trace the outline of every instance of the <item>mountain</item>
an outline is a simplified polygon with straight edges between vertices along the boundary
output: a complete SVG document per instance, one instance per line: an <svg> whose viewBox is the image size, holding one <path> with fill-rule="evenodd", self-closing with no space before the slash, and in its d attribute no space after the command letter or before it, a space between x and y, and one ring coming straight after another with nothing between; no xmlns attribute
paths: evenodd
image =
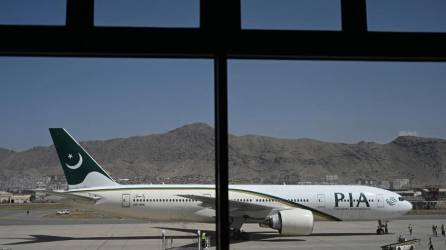
<svg viewBox="0 0 446 250"><path fill-rule="evenodd" d="M399 178L409 178L414 185L438 184L446 181L446 140L408 136L399 137L387 144L379 144L371 142L361 142L354 144L324 142L310 139L281 139L263 136L251 135L239 136L229 135L229 165L230 181L234 183L295 183L299 181L321 181L328 175L339 175L340 182L351 183L360 178L376 180L389 180ZM80 142L83 147L115 178L128 178L141 182L212 183L214 179L214 129L204 123L195 123L178 128L166 133L98 141ZM3 183L3 188L13 185L32 186L40 177L63 174L54 146L36 147L20 153L0 148L0 183Z"/></svg>
<svg viewBox="0 0 446 250"><path fill-rule="evenodd" d="M14 151L2 148L0 148L0 162L3 158L4 159L14 154L15 153Z"/></svg>
<svg viewBox="0 0 446 250"><path fill-rule="evenodd" d="M446 140L429 138L411 137L399 137L387 144L379 144L371 142L360 142L356 144L331 143L308 139L289 140L258 136L231 137L231 151L230 155L232 166L236 166L237 171L231 171L236 168L230 169L231 177L256 176L265 178L257 181L262 182L273 182L301 180L320 181L327 175L338 175L342 182L351 183L360 178L375 180L391 180L401 178L408 178L415 184L419 185L444 183L446 174Z"/></svg>

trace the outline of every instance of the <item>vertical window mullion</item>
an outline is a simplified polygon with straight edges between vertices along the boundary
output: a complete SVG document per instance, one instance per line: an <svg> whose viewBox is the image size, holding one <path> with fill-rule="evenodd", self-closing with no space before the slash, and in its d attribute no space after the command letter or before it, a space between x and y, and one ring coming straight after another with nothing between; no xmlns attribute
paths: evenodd
<svg viewBox="0 0 446 250"><path fill-rule="evenodd" d="M229 211L228 188L228 111L227 81L228 77L227 72L227 57L225 53L217 53L214 58L215 110L215 164L216 192L216 227L217 241L216 245L218 250L224 250L229 249Z"/></svg>
<svg viewBox="0 0 446 250"><path fill-rule="evenodd" d="M341 0L342 24L342 31L349 32L367 32L367 19L366 0Z"/></svg>

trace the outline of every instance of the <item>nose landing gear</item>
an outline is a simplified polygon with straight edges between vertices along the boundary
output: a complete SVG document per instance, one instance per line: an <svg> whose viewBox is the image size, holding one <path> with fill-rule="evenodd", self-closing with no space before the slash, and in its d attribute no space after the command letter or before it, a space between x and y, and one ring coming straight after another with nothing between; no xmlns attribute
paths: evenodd
<svg viewBox="0 0 446 250"><path fill-rule="evenodd" d="M378 227L376 233L379 235L387 234L389 233L388 228L388 221L386 220L387 221L378 220Z"/></svg>

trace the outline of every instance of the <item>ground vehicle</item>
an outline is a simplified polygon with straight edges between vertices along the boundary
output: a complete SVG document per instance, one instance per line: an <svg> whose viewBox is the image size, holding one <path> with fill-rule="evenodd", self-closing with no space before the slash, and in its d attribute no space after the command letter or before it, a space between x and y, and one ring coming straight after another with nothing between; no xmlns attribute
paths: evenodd
<svg viewBox="0 0 446 250"><path fill-rule="evenodd" d="M59 215L66 214L70 214L70 210L68 209L62 209L60 210L59 210L55 213Z"/></svg>
<svg viewBox="0 0 446 250"><path fill-rule="evenodd" d="M380 247L384 250L412 250L415 248L415 244L421 241L418 239L410 239L412 240L401 239L403 240L399 240L399 242L386 245Z"/></svg>

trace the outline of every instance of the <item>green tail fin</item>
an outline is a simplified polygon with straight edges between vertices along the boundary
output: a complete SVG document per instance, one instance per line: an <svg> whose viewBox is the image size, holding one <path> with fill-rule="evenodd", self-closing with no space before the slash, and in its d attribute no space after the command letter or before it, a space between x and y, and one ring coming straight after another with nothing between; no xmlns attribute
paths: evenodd
<svg viewBox="0 0 446 250"><path fill-rule="evenodd" d="M69 189L86 188L118 185L113 179L82 147L77 141L73 139L69 133L64 128L50 128L49 130L53 141L68 184Z"/></svg>

